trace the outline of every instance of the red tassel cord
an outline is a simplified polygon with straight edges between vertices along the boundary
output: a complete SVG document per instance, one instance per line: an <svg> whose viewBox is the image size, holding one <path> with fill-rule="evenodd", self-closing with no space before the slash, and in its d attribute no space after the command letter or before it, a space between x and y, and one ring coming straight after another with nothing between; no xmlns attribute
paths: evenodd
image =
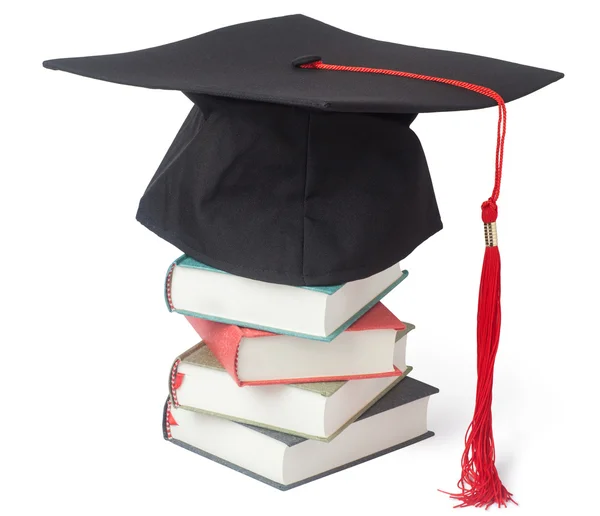
<svg viewBox="0 0 600 516"><path fill-rule="evenodd" d="M478 375L475 408L472 421L467 430L465 438L465 450L462 457L462 474L458 483L459 493L449 495L460 503L455 507L475 506L487 508L492 505L506 506L509 501L515 503L510 492L503 486L495 466L495 447L492 428L492 396L494 365L499 342L501 319L500 294L501 290L500 275L500 257L496 238L497 201L500 192L506 124L506 109L504 101L498 93L488 88L466 82L394 70L374 68L326 64L318 60L313 62L298 65L302 68L346 72L367 73L400 77L440 83L469 90L493 99L498 105L499 115L498 120L494 187L491 197L482 204L482 215L485 231L486 246L481 277L477 321L477 371Z"/></svg>

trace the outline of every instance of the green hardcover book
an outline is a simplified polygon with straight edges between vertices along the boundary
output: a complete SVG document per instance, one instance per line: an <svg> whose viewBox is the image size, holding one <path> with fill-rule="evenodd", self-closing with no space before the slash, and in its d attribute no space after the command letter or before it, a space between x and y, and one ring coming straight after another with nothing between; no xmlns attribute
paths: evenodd
<svg viewBox="0 0 600 516"><path fill-rule="evenodd" d="M317 440L330 441L409 373L412 368L405 365L406 333L412 325L406 331L398 332L394 356L394 364L401 369L401 375L343 381L268 385L240 387L232 379L216 358L202 342L187 351L176 360L171 371L170 382L171 397L174 407L215 415L235 421L251 424Z"/></svg>

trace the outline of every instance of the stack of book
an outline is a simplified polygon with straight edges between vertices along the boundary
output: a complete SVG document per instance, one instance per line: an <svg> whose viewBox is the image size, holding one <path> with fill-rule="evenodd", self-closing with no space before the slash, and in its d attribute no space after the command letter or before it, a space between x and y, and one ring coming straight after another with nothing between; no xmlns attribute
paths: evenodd
<svg viewBox="0 0 600 516"><path fill-rule="evenodd" d="M201 338L200 342L180 355L171 368L169 397L164 408L163 429L165 438L173 443L283 490L289 489L433 436L427 429L427 406L429 398L437 389L407 376L411 369L405 362L407 338L414 325L398 320L379 300L403 281L408 273L396 265L370 277L336 286L298 287L263 282L228 274L184 256L174 262L168 270L165 286L165 298L170 310L183 314Z"/></svg>

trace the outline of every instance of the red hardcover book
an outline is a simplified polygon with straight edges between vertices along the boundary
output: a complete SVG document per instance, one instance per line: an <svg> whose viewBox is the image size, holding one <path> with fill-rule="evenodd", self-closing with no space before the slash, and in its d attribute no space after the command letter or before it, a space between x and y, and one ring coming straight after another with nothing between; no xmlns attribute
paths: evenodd
<svg viewBox="0 0 600 516"><path fill-rule="evenodd" d="M316 341L288 335L282 335L231 324L225 324L190 316L186 318L213 354L238 385L262 385L358 379L401 375L405 367L405 344L397 346L396 342L415 326L403 323L397 318L381 303L377 304L331 342Z"/></svg>

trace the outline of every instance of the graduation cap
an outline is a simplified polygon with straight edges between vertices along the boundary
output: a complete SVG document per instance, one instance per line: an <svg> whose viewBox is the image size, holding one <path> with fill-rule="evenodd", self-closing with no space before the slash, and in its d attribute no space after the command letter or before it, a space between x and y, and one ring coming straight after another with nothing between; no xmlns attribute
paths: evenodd
<svg viewBox="0 0 600 516"><path fill-rule="evenodd" d="M425 156L419 141L410 126L418 113L466 110L499 106L494 192L482 206L486 245L478 318L478 385L475 415L468 432L458 499L464 505L504 504L512 498L499 480L494 464L494 445L491 430L491 386L500 326L500 266L495 225L501 176L506 114L505 103L527 95L563 77L562 73L473 55L394 44L360 37L299 14L230 26L178 42L144 50L120 54L45 61L44 66L102 80L141 87L182 91L195 104L140 200L137 220L197 260L240 276L292 285L321 285L336 284L368 277L403 259L442 226Z"/></svg>

